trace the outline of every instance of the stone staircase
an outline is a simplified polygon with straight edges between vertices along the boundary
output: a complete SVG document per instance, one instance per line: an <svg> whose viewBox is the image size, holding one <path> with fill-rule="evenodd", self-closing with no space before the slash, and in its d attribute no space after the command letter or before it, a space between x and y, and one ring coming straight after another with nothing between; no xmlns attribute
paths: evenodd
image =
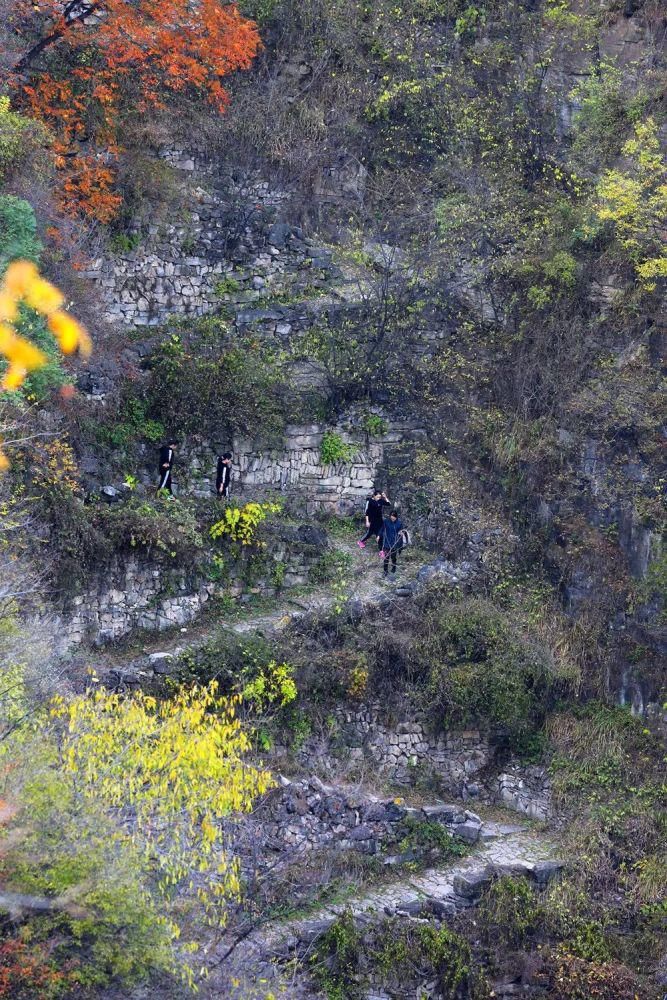
<svg viewBox="0 0 667 1000"><path fill-rule="evenodd" d="M346 601L349 615L358 616L372 606L389 606L394 600L407 598L417 593L437 577L457 585L467 580L474 567L467 564L456 565L441 558L422 564L416 550L409 548L401 561L396 578L383 579L382 565L373 546L369 546L363 553L358 550L355 542L336 542L334 549L354 559L343 595L333 592L331 586L319 588L300 598L287 596L273 610L225 621L224 614L214 619L209 616L167 637L158 634L144 644L138 656L136 650L109 649L96 656L97 673L106 685L120 689L139 686L173 672L181 656L187 652L194 654L222 631L238 634L260 633L266 635L279 633L300 619L316 613L324 613Z"/></svg>
<svg viewBox="0 0 667 1000"><path fill-rule="evenodd" d="M349 914L358 927L364 927L391 917L411 921L429 920L437 925L451 920L458 914L478 904L485 889L497 878L508 875L525 879L542 889L565 868L565 862L556 856L556 844L546 836L533 832L527 826L487 822L479 825L479 845L469 857L398 878L389 878L386 883L359 893L343 902L327 905L305 917L270 922L248 933L235 947L224 939L217 948L218 959L225 958L217 968L213 957L214 973L206 985L204 996L224 996L232 1000L246 1000L257 995L255 991L260 984L271 989L276 997L314 997L303 976L296 978L294 960L307 960L315 944L343 914ZM450 810L458 807L439 804L436 808Z"/></svg>

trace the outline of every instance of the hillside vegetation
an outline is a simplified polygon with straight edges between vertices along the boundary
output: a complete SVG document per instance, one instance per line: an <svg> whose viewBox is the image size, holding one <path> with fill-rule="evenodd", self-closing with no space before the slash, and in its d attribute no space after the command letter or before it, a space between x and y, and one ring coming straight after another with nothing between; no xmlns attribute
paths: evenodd
<svg viewBox="0 0 667 1000"><path fill-rule="evenodd" d="M5 3L0 52L0 999L85 997L373 998L659 1000L667 988L664 358L667 216L665 11L659 0L242 0L229 4L114 0L29 3ZM363 500L374 482L387 491L413 538L386 581L372 541L360 552ZM175 497L157 489L158 448L176 440ZM234 450L231 499L213 496L216 457Z"/></svg>

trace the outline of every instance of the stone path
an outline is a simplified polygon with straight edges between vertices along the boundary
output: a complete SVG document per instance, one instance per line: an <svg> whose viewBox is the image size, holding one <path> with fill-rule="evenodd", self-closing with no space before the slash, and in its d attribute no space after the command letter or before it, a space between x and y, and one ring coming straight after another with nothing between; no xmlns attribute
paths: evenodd
<svg viewBox="0 0 667 1000"><path fill-rule="evenodd" d="M485 823L482 828L481 846L465 859L428 869L368 890L339 904L325 906L306 917L274 922L256 930L240 943L210 982L211 996L225 996L232 1000L240 1000L253 996L257 984L270 982L277 989L276 996L310 996L295 989L294 981L287 983L281 963L295 956L305 957L316 942L344 912L349 911L357 924L369 923L393 916L409 919L424 918L446 920L477 903L483 890L496 877L503 875L529 878L534 884L545 886L565 865L555 857L556 848L553 841L522 826ZM220 950L223 955L229 946L224 944Z"/></svg>
<svg viewBox="0 0 667 1000"><path fill-rule="evenodd" d="M303 920L290 921L269 928L262 933L254 946L278 955L291 951L300 944L307 944L323 933L347 909L356 917L375 915L381 917L399 914L415 917L422 913L446 918L474 904L494 875L507 874L532 878L545 883L563 864L553 860L554 844L542 836L531 833L520 827L498 827L496 832L491 825L486 825L483 835L488 840L478 851L456 863L434 868L380 888L341 904L329 906Z"/></svg>
<svg viewBox="0 0 667 1000"><path fill-rule="evenodd" d="M170 674L176 659L187 651L195 652L221 632L242 634L258 633L265 635L282 631L294 622L315 612L324 612L344 603L353 601L363 608L411 596L420 581L448 573L453 582L458 582L456 568L440 562L422 563L420 551L409 549L404 555L395 578L382 578L382 564L373 545L359 551L355 541L335 541L331 549L352 557L351 567L339 593L334 584L315 589L307 595L290 597L289 590L283 595L282 602L275 609L242 618L225 620L222 615L214 621L210 612L187 627L181 628L177 636L153 635L142 646L141 651L131 647L102 650L95 655L96 672L104 679L109 678L119 687L138 685L156 675Z"/></svg>

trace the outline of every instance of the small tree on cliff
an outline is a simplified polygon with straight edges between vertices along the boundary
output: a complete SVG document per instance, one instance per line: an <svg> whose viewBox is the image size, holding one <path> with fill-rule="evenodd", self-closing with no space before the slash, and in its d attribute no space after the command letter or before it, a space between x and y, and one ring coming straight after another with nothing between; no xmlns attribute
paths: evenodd
<svg viewBox="0 0 667 1000"><path fill-rule="evenodd" d="M249 67L261 44L255 22L242 16L235 4L217 0L124 0L40 0L17 0L10 21L15 40L22 50L8 74L15 101L52 129L57 162L64 174L63 201L83 214L105 222L113 218L121 200L114 188L114 160L121 150L123 130L133 117L166 108L178 98L205 97L216 110L224 111L229 98L221 80L231 72Z"/></svg>

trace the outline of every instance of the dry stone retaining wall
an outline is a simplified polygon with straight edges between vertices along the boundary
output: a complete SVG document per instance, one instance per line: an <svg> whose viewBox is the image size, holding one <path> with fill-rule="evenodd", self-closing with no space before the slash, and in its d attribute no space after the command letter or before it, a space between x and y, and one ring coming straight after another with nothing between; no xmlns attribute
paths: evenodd
<svg viewBox="0 0 667 1000"><path fill-rule="evenodd" d="M60 647L62 652L88 641L100 646L119 639L136 629L158 632L187 624L197 617L212 597L230 595L242 598L245 591L270 595L275 593L275 583L271 577L271 566L281 562L282 576L281 586L287 588L307 583L310 568L321 556L320 545L293 544L277 538L269 546L266 561L266 574L249 585L243 578L244 564L229 567L230 578L223 582L213 582L207 578L204 566L187 571L133 554L117 557L95 577L86 590L72 599L64 611Z"/></svg>
<svg viewBox="0 0 667 1000"><path fill-rule="evenodd" d="M159 326L172 316L195 317L205 315L230 302L238 305L254 303L298 279L316 292L327 287L329 278L339 274L331 262L331 252L304 236L301 228L281 221L281 210L290 197L289 192L274 187L256 175L240 182L220 174L220 168L204 155L171 150L162 157L176 169L180 207L163 220L149 223L145 231L134 234L138 245L92 261L85 274L99 286L107 320L127 326Z"/></svg>
<svg viewBox="0 0 667 1000"><path fill-rule="evenodd" d="M353 710L342 708L334 713L338 728L337 742L343 745L349 760L361 764L366 760L387 780L400 785L410 786L420 779L435 778L443 789L455 795L472 799L482 795L482 787L477 776L493 761L493 749L486 738L477 731L432 734L425 720L416 719L400 721L385 719L379 703ZM305 760L322 763L320 747L307 745L302 753ZM337 765L332 756L327 762L333 771Z"/></svg>
<svg viewBox="0 0 667 1000"><path fill-rule="evenodd" d="M423 437L424 432L411 421L391 421L386 432L380 436L370 437L362 431L358 416L353 415L340 421L334 428L319 424L288 425L282 443L272 447L248 440L236 439L231 444L233 451L232 495L249 498L268 489L289 493L297 493L303 498L308 513L322 511L347 515L361 512L364 502L388 456L397 447L414 447L414 443ZM207 497L214 489L216 450L211 443L205 442L192 447L187 456L187 464L175 472L177 489ZM354 449L353 459L332 464L323 464L320 450L324 434L332 430Z"/></svg>
<svg viewBox="0 0 667 1000"><path fill-rule="evenodd" d="M346 758L363 770L364 764L372 766L374 773L395 784L407 787L426 781L435 781L443 791L467 801L495 802L535 820L546 820L551 814L551 788L548 776L542 768L510 760L499 773L495 749L489 738L476 730L434 733L424 718L389 720L378 703L353 710L342 708L334 713L338 728L336 748L343 746ZM306 744L300 755L306 766L325 768L332 773L340 769L340 762L330 748L328 752L314 741Z"/></svg>

